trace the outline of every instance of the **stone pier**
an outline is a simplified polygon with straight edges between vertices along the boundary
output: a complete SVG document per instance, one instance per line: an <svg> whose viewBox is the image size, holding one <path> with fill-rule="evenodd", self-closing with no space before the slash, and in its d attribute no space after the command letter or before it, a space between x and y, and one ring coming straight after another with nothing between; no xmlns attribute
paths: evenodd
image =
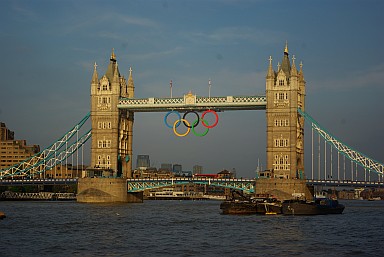
<svg viewBox="0 0 384 257"><path fill-rule="evenodd" d="M137 193L131 194L127 193L127 182L125 178L82 178L78 180L78 188L77 201L85 203L102 203L125 202L143 202L143 197L142 193Z"/></svg>
<svg viewBox="0 0 384 257"><path fill-rule="evenodd" d="M271 178L260 178L256 180L256 194L268 194L275 197L280 200L287 200L297 198L301 198L309 200L313 200L313 187L312 189L308 187L305 180L299 179L293 179Z"/></svg>

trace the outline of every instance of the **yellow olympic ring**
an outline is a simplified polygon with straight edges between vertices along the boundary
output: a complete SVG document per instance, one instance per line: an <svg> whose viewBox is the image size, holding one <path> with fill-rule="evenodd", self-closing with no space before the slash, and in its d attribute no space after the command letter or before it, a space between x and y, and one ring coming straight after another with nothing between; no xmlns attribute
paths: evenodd
<svg viewBox="0 0 384 257"><path fill-rule="evenodd" d="M181 120L176 120L173 125L173 130L175 134L176 135L180 137L184 137L189 134L190 130L191 130L190 125L190 123L185 119L179 119ZM185 122L183 123L187 125L187 132L183 134L179 134L176 130L176 127L178 123L180 123L181 122Z"/></svg>

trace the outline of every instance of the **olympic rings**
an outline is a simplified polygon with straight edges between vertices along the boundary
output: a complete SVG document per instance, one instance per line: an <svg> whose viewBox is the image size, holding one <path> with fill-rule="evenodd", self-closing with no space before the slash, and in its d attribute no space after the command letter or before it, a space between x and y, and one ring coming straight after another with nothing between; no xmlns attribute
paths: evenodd
<svg viewBox="0 0 384 257"><path fill-rule="evenodd" d="M185 114L184 112L183 119L185 119L186 115L190 113L194 113L196 115L197 119L193 124L193 125L194 126L191 126L187 125L183 120L184 125L188 127L189 128L193 128L191 127L196 126L199 124L200 118L197 112L193 111L187 111ZM196 125L194 125L194 123L197 121Z"/></svg>
<svg viewBox="0 0 384 257"><path fill-rule="evenodd" d="M173 130L175 134L176 135L180 137L183 137L187 135L190 131L190 123L185 119L179 119L181 120L176 120L173 125ZM181 122L179 121L183 121L184 125L185 123L187 127L187 132L183 134L179 134L176 130L176 128Z"/></svg>
<svg viewBox="0 0 384 257"><path fill-rule="evenodd" d="M172 110L167 113L164 117L164 122L167 127L173 129L173 131L175 135L180 137L184 137L190 133L191 128L194 135L197 136L201 137L206 135L209 131L209 129L213 128L218 124L219 118L217 112L213 110L208 110L204 111L201 117L199 115L196 111L192 111L192 110L185 112L182 118L181 117L180 113L178 111L174 111ZM209 113L211 113L216 116L215 117L215 122L211 125L206 121L208 120L203 118ZM173 114L173 113L177 115L178 119L173 122L173 125L170 125L167 120L169 115ZM182 122L187 129L185 133L184 134L178 133L176 129ZM189 113L194 113L196 116L196 120L192 123L187 120L186 117ZM202 126L206 128L204 132L200 133L196 132L195 128L197 127L200 122L201 121Z"/></svg>

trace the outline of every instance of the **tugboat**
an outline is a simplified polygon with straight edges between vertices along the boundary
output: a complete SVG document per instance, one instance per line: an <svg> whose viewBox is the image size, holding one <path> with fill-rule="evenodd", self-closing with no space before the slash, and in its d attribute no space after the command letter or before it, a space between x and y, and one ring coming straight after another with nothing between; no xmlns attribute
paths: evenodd
<svg viewBox="0 0 384 257"><path fill-rule="evenodd" d="M339 203L338 200L329 198L320 198L313 201L297 200L287 200L282 203L282 213L285 215L315 215L336 214L342 214L343 210L344 210L345 206Z"/></svg>

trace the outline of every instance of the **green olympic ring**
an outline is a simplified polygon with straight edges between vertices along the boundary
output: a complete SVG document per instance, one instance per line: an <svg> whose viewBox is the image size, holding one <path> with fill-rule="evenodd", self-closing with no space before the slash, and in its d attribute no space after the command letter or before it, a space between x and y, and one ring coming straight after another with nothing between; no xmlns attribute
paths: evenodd
<svg viewBox="0 0 384 257"><path fill-rule="evenodd" d="M215 127L218 123L219 120L217 112L213 110L208 110L204 111L200 119L199 114L195 111L188 111L184 114L182 118L179 112L171 110L164 117L164 122L167 127L171 128L176 136L183 137L189 134L189 133L192 129L193 134L200 137L205 136L209 131L209 129ZM212 126L208 124L207 120L204 119L205 115L209 113L211 113L215 115L215 121ZM173 123L173 125L169 125L167 121L168 116L173 113L175 114L179 117ZM194 113L197 117L197 118L192 124L185 119L185 117L190 113ZM187 131L183 134L177 133L176 128L182 123L187 127ZM195 129L198 125L201 120L201 124L207 129L204 132L200 133L196 132Z"/></svg>
<svg viewBox="0 0 384 257"><path fill-rule="evenodd" d="M199 136L200 137L204 136L209 132L209 128L207 126L205 131L206 132L204 132L200 134L198 134L195 130L196 125L197 127L198 121L199 120L195 120L195 122L193 122L192 127L192 132L193 132L195 136ZM207 122L203 119L199 119L203 122Z"/></svg>

